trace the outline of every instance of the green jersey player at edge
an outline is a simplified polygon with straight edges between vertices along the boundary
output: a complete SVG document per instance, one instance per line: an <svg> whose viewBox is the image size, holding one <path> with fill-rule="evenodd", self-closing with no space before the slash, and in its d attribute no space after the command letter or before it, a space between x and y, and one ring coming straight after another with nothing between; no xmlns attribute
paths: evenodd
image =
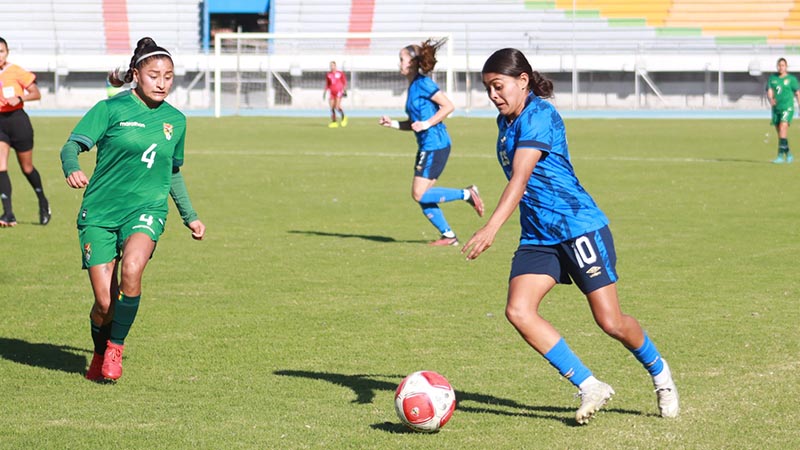
<svg viewBox="0 0 800 450"><path fill-rule="evenodd" d="M773 162L777 164L793 162L793 156L789 148L788 139L788 129L795 113L794 108L795 97L800 103L800 88L796 77L788 73L788 64L785 58L779 58L777 62L777 73L770 75L766 88L767 96L772 109L771 125L775 127L779 139L778 154Z"/></svg>
<svg viewBox="0 0 800 450"><path fill-rule="evenodd" d="M99 102L86 113L73 130L61 151L62 168L68 185L76 189L86 188L77 221L83 268L87 269L95 300L90 313L91 333L95 352L85 377L91 381L118 380L122 374L122 354L125 340L136 316L141 296L141 283L144 270L164 229L168 210L168 197L172 197L184 223L190 229L194 240L204 239L205 227L192 207L180 169L183 163L186 119L182 113L165 101L174 81L174 65L170 53L147 37L139 40L127 70L109 73L109 81L116 86L132 82L132 88ZM97 146L96 166L90 180L82 171L78 162L78 155Z"/></svg>

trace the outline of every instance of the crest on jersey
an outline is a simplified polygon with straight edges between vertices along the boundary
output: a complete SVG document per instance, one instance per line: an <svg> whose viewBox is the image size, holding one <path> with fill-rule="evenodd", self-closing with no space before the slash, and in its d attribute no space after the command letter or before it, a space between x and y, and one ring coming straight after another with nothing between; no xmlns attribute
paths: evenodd
<svg viewBox="0 0 800 450"><path fill-rule="evenodd" d="M85 243L83 249L84 259L87 264L90 262L91 258L92 251L91 247L91 243Z"/></svg>
<svg viewBox="0 0 800 450"><path fill-rule="evenodd" d="M783 84L786 86L787 85L789 85L789 80L788 78L783 80Z"/></svg>
<svg viewBox="0 0 800 450"><path fill-rule="evenodd" d="M166 123L163 124L163 129L165 137L167 140L171 140L171 139L173 135L173 125Z"/></svg>

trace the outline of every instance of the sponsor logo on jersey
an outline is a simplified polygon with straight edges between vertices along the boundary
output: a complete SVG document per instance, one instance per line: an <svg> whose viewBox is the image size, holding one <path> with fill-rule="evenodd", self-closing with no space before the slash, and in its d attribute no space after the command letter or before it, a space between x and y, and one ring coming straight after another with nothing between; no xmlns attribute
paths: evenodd
<svg viewBox="0 0 800 450"><path fill-rule="evenodd" d="M167 140L171 140L171 139L173 135L173 125L172 125L168 123L164 123L163 125L163 129L165 137Z"/></svg>
<svg viewBox="0 0 800 450"><path fill-rule="evenodd" d="M139 122L133 121L123 121L119 123L119 126L124 127L134 127L145 128L145 124Z"/></svg>
<svg viewBox="0 0 800 450"><path fill-rule="evenodd" d="M590 277L588 278L593 278L602 274L602 269L598 266L591 266L586 272L586 274Z"/></svg>

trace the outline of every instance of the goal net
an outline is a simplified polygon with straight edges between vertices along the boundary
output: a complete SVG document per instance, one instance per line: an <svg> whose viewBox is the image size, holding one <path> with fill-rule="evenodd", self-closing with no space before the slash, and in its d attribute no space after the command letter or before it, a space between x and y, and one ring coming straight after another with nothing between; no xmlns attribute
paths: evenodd
<svg viewBox="0 0 800 450"><path fill-rule="evenodd" d="M216 33L214 44L214 105L216 117L268 109L305 110L313 111L328 110L328 103L323 98L326 77L331 61L336 62L338 70L342 70L347 78L347 97L343 105L345 109L403 109L408 82L399 72L399 50L408 45L417 44L428 39L447 40L437 53L437 64L431 76L450 97L453 89L453 46L452 35L448 33Z"/></svg>

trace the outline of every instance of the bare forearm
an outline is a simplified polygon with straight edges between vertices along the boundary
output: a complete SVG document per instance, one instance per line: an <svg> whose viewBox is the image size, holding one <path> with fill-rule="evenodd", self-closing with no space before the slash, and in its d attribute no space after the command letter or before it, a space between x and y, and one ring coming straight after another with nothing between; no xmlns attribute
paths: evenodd
<svg viewBox="0 0 800 450"><path fill-rule="evenodd" d="M496 208L487 222L486 227L491 228L498 231L514 212L517 208L526 188L527 180L517 180L511 179L501 195Z"/></svg>

